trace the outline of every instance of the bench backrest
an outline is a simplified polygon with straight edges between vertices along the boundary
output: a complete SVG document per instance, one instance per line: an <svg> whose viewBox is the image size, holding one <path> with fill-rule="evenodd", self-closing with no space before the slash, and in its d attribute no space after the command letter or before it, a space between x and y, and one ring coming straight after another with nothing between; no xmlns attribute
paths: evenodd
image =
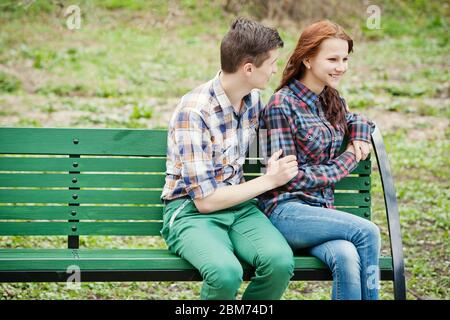
<svg viewBox="0 0 450 320"><path fill-rule="evenodd" d="M164 183L167 130L115 129L68 129L46 128L0 128L0 235L65 235L73 238L84 235L95 235L160 236L163 205L159 199ZM335 205L342 210L370 219L371 213L370 182L371 164L369 159L361 162L355 171L336 185L335 196ZM246 164L244 168L246 179L251 179L261 174L261 162L253 160Z"/></svg>

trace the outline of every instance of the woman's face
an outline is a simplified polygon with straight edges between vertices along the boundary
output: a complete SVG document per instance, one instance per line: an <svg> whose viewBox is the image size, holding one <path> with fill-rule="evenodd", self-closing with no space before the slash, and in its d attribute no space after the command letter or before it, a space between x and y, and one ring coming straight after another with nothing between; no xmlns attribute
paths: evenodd
<svg viewBox="0 0 450 320"><path fill-rule="evenodd" d="M315 79L319 85L328 86L333 88L337 87L343 75L347 71L348 65L348 42L344 40L336 38L331 38L323 41L320 46L318 54L310 59L304 65L311 67L306 69Z"/></svg>

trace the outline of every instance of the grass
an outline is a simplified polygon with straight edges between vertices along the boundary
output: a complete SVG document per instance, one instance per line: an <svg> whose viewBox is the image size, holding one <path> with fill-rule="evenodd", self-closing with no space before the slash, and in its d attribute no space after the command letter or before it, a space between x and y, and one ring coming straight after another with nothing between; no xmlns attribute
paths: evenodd
<svg viewBox="0 0 450 320"><path fill-rule="evenodd" d="M27 8L10 5L0 12L0 126L50 127L165 128L180 96L213 76L219 68L219 43L233 17L223 11L217 2L197 1L166 2L103 0L99 1L78 1L82 11L82 27L78 30L67 30L62 12L48 1L38 1ZM368 115L379 125L384 136L395 180L400 211L409 299L450 299L449 252L449 132L449 79L448 8L435 1L379 1L382 8L382 28L378 30L361 29L362 37L355 42L355 50L350 59L350 68L339 90L353 111ZM193 299L199 296L201 283L144 282L140 283L83 283L78 290L66 288L65 284L48 283L0 284L0 299ZM146 237L84 237L81 245L88 247L166 247L161 239ZM331 282L292 282L283 299L330 299ZM280 80L281 72L297 40L300 31L293 27L280 28L285 44L278 63L280 72L273 77L267 90L262 92L263 100L267 101ZM0 247L66 247L65 237L0 237ZM383 252L388 254L388 242L381 183L376 175L373 184L374 221L380 226L383 236ZM381 299L393 299L392 284L382 282ZM240 289L241 295L247 284Z"/></svg>

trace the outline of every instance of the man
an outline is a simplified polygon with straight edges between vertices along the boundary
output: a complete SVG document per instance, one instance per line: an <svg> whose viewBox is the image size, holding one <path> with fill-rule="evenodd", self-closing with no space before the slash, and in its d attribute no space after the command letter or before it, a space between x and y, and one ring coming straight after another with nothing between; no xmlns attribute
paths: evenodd
<svg viewBox="0 0 450 320"><path fill-rule="evenodd" d="M277 31L250 20L240 18L234 21L221 43L221 69L216 77L185 95L176 109L169 125L166 182L161 197L165 203L162 234L170 250L188 261L199 270L204 280L201 295L201 299L234 299L242 281L243 271L239 259L254 267L256 272L243 295L243 299L280 299L293 273L293 254L285 239L258 208L255 197L269 190L283 185L296 176L298 171L295 155L279 159L281 151L274 154L268 162L267 173L246 183L243 177L243 165L250 142L255 138L259 114L262 108L259 91L266 86L271 75L277 71L278 48L284 45Z"/></svg>

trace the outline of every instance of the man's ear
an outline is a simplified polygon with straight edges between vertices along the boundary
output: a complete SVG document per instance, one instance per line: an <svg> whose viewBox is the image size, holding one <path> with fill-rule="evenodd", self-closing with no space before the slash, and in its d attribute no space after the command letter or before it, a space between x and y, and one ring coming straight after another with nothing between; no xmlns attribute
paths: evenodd
<svg viewBox="0 0 450 320"><path fill-rule="evenodd" d="M242 68L243 68L243 70L246 75L250 75L253 70L254 66L252 63L245 63Z"/></svg>

